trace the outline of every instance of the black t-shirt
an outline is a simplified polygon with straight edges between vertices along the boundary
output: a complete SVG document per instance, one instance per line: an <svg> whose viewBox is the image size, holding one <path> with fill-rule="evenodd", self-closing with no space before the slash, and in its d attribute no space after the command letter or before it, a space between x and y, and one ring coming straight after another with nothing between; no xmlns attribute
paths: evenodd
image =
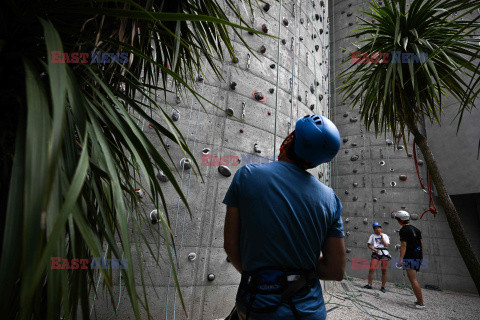
<svg viewBox="0 0 480 320"><path fill-rule="evenodd" d="M422 254L421 243L422 236L421 235L421 231L415 227L410 225L406 225L401 228L399 233L400 237L400 241L405 241L407 244L406 250L405 257L413 256L417 256Z"/></svg>

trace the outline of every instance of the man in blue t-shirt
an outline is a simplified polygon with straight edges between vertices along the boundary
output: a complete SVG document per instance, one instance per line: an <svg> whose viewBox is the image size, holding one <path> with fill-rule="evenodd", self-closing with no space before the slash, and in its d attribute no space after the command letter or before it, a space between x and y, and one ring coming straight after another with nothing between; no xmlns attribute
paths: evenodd
<svg viewBox="0 0 480 320"><path fill-rule="evenodd" d="M342 205L333 190L323 184L306 170L331 160L338 152L340 145L340 135L334 124L326 118L318 115L309 115L298 120L295 129L283 142L277 162L265 164L249 164L242 167L237 171L223 201L227 206L224 234L224 247L229 258L235 268L243 275L236 298L237 313L240 319L326 319L326 313L319 279L342 281L346 262L343 227L341 216Z"/></svg>

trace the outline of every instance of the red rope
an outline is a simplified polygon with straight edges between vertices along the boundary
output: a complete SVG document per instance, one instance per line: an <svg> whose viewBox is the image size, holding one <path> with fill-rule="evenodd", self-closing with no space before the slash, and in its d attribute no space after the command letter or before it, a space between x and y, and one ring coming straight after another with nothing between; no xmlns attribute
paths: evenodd
<svg viewBox="0 0 480 320"><path fill-rule="evenodd" d="M433 199L432 190L432 184L431 177L427 166L427 187L424 186L419 170L416 152L415 142L413 142L413 152L415 164L416 169L420 184L423 190L428 189L429 197L429 208L424 211L421 216L420 218L421 220L426 212L431 212L434 216L435 217L438 212Z"/></svg>

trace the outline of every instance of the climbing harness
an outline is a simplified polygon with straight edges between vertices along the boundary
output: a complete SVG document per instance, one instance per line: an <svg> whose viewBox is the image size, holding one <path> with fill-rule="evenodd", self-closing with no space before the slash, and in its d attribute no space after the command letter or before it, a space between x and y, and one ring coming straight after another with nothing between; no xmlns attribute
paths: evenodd
<svg viewBox="0 0 480 320"><path fill-rule="evenodd" d="M301 320L298 310L293 302L293 296L303 296L307 294L318 279L316 275L315 269L305 270L290 270L281 268L269 267L257 269L253 272L243 272L239 288L242 300L246 306L246 320L247 320L252 312L257 313L273 313L284 303L288 304L292 311L295 320ZM273 294L280 295L278 302L269 306L261 307L254 307L257 295L266 295Z"/></svg>

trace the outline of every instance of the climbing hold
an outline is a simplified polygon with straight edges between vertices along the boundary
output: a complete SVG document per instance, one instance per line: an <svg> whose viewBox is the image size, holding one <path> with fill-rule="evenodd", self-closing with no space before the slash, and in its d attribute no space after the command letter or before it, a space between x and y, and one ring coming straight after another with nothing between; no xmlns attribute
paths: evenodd
<svg viewBox="0 0 480 320"><path fill-rule="evenodd" d="M390 172L394 172L395 171L393 167L392 169L391 167Z"/></svg>
<svg viewBox="0 0 480 320"><path fill-rule="evenodd" d="M324 30L322 28L319 30L320 34L323 34ZM328 35L328 32L327 33ZM327 45L327 47L328 47L328 46Z"/></svg>
<svg viewBox="0 0 480 320"><path fill-rule="evenodd" d="M235 89L237 85L237 83L235 82L231 82L230 86L231 90L235 90Z"/></svg>
<svg viewBox="0 0 480 320"><path fill-rule="evenodd" d="M275 64L271 64L270 67L272 69L276 68L275 67Z"/></svg>
<svg viewBox="0 0 480 320"><path fill-rule="evenodd" d="M417 161L418 165L423 165L423 160L419 160Z"/></svg>
<svg viewBox="0 0 480 320"><path fill-rule="evenodd" d="M163 182L167 182L168 180L167 176L163 173L164 172L160 170L157 174L156 176L159 181Z"/></svg>
<svg viewBox="0 0 480 320"><path fill-rule="evenodd" d="M397 150L401 150L405 148L404 147L400 145L398 145L397 148Z"/></svg>
<svg viewBox="0 0 480 320"><path fill-rule="evenodd" d="M406 181L407 180L407 176L405 175L400 175L399 178L401 181Z"/></svg>
<svg viewBox="0 0 480 320"><path fill-rule="evenodd" d="M350 253L351 251L351 249L347 248L346 251L346 253Z"/></svg>
<svg viewBox="0 0 480 320"><path fill-rule="evenodd" d="M244 132L243 129L240 129L239 132L242 133Z"/></svg>
<svg viewBox="0 0 480 320"><path fill-rule="evenodd" d="M358 230L358 226L355 226L354 229L357 230Z"/></svg>
<svg viewBox="0 0 480 320"><path fill-rule="evenodd" d="M353 26L353 23L351 22L347 25L352 26Z"/></svg>
<svg viewBox="0 0 480 320"><path fill-rule="evenodd" d="M353 199L353 201L357 201L358 200L358 196L354 196Z"/></svg>
<svg viewBox="0 0 480 320"><path fill-rule="evenodd" d="M373 202L377 202L378 199L377 198L373 198Z"/></svg>
<svg viewBox="0 0 480 320"><path fill-rule="evenodd" d="M300 24L303 24L304 23L304 19L302 18L300 18Z"/></svg>
<svg viewBox="0 0 480 320"><path fill-rule="evenodd" d="M320 1L320 6L323 7L325 6L324 1Z"/></svg>
<svg viewBox="0 0 480 320"><path fill-rule="evenodd" d="M299 94L297 98L301 103L302 99L301 94L300 96Z"/></svg>
<svg viewBox="0 0 480 320"><path fill-rule="evenodd" d="M188 260L190 261L194 261L196 258L196 253L192 252L193 253L189 253L188 256Z"/></svg>
<svg viewBox="0 0 480 320"><path fill-rule="evenodd" d="M318 13L316 13L315 16L315 18L317 21L320 20L320 17Z"/></svg>
<svg viewBox="0 0 480 320"><path fill-rule="evenodd" d="M324 172L319 171L318 174L318 178L321 179L322 179L324 174L322 173Z"/></svg>
<svg viewBox="0 0 480 320"><path fill-rule="evenodd" d="M410 216L412 220L418 220L418 214L411 214Z"/></svg>
<svg viewBox="0 0 480 320"><path fill-rule="evenodd" d="M270 88L269 91L272 95L274 92L274 88Z"/></svg>
<svg viewBox="0 0 480 320"><path fill-rule="evenodd" d="M319 45L315 45L315 49L318 53L319 47Z"/></svg>
<svg viewBox="0 0 480 320"><path fill-rule="evenodd" d="M254 35L254 32L250 31L248 31L249 36L250 35Z"/></svg>
<svg viewBox="0 0 480 320"><path fill-rule="evenodd" d="M176 102L178 105L181 101L180 97L178 96L176 96Z"/></svg>
<svg viewBox="0 0 480 320"><path fill-rule="evenodd" d="M233 65L234 64L237 64L239 61L240 60L236 57L235 56L232 60Z"/></svg>
<svg viewBox="0 0 480 320"><path fill-rule="evenodd" d="M346 138L343 138L343 142L345 143L348 142L349 138L348 137L344 137Z"/></svg>
<svg viewBox="0 0 480 320"><path fill-rule="evenodd" d="M150 216L150 220L152 224L156 224L159 220L159 217L157 209L155 209L151 211Z"/></svg>
<svg viewBox="0 0 480 320"><path fill-rule="evenodd" d="M359 156L357 155L353 155L355 156L352 156L350 160L353 161L355 161L359 159Z"/></svg>
<svg viewBox="0 0 480 320"><path fill-rule="evenodd" d="M262 24L262 30L264 33L268 33L268 29L269 30L266 24L264 24L266 23Z"/></svg>
<svg viewBox="0 0 480 320"><path fill-rule="evenodd" d="M356 147L357 145L357 143L352 143L351 145L352 147Z"/></svg>
<svg viewBox="0 0 480 320"><path fill-rule="evenodd" d="M319 100L322 101L323 100L323 96L321 93L319 96Z"/></svg>
<svg viewBox="0 0 480 320"><path fill-rule="evenodd" d="M257 143L255 143L254 146L254 151L257 153L261 153L261 149L259 147Z"/></svg>
<svg viewBox="0 0 480 320"><path fill-rule="evenodd" d="M313 111L315 106L313 105L315 104L311 104L310 107L311 111Z"/></svg>
<svg viewBox="0 0 480 320"><path fill-rule="evenodd" d="M384 162L383 160L379 162L379 165L384 166L385 164L385 160Z"/></svg>
<svg viewBox="0 0 480 320"><path fill-rule="evenodd" d="M180 166L185 170L187 170L191 169L191 163L189 159L187 158L182 158L180 161Z"/></svg>
<svg viewBox="0 0 480 320"><path fill-rule="evenodd" d="M408 158L409 157L410 157L414 156L410 153L407 153Z"/></svg>
<svg viewBox="0 0 480 320"><path fill-rule="evenodd" d="M351 235L350 234L350 232L348 231L344 234L347 236Z"/></svg>
<svg viewBox="0 0 480 320"><path fill-rule="evenodd" d="M319 86L320 83L317 81L315 81L315 86Z"/></svg>
<svg viewBox="0 0 480 320"><path fill-rule="evenodd" d="M268 110L267 115L269 115L270 117L271 114L270 110L269 112Z"/></svg>
<svg viewBox="0 0 480 320"><path fill-rule="evenodd" d="M234 112L232 108L228 108L225 110L227 115L229 116L233 116Z"/></svg>
<svg viewBox="0 0 480 320"><path fill-rule="evenodd" d="M344 117L348 117L349 114L348 113L344 113L343 116Z"/></svg>
<svg viewBox="0 0 480 320"><path fill-rule="evenodd" d="M282 39L281 42L284 46L286 43L286 39Z"/></svg>
<svg viewBox="0 0 480 320"><path fill-rule="evenodd" d="M348 154L349 152L349 150L345 150L345 154Z"/></svg>
<svg viewBox="0 0 480 320"><path fill-rule="evenodd" d="M229 257L227 255L226 261L230 263L231 261Z"/></svg>
<svg viewBox="0 0 480 320"><path fill-rule="evenodd" d="M382 194L386 193L386 189L382 189L381 192Z"/></svg>
<svg viewBox="0 0 480 320"><path fill-rule="evenodd" d="M260 52L263 54L266 52L266 48L263 44L260 48Z"/></svg>
<svg viewBox="0 0 480 320"><path fill-rule="evenodd" d="M172 112L171 116L173 121L178 121L180 117L180 113L176 110L174 109Z"/></svg>
<svg viewBox="0 0 480 320"><path fill-rule="evenodd" d="M394 181L393 181L389 184L393 187L397 186L396 185L396 182Z"/></svg>
<svg viewBox="0 0 480 320"><path fill-rule="evenodd" d="M202 82L204 79L202 75L198 75L197 77L197 81L200 82Z"/></svg>
<svg viewBox="0 0 480 320"><path fill-rule="evenodd" d="M254 91L253 92L253 96L255 99L256 100L262 102L266 100L266 98L263 94L262 92L256 90Z"/></svg>
<svg viewBox="0 0 480 320"><path fill-rule="evenodd" d="M341 14L344 14L346 12L343 10L342 9Z"/></svg>
<svg viewBox="0 0 480 320"><path fill-rule="evenodd" d="M352 12L348 12L347 15L347 17L350 17L352 14Z"/></svg>
<svg viewBox="0 0 480 320"><path fill-rule="evenodd" d="M386 142L387 145L389 146L393 144L393 141L389 139L387 139Z"/></svg>
<svg viewBox="0 0 480 320"><path fill-rule="evenodd" d="M368 224L368 219L366 218L364 218L363 221L364 224Z"/></svg>
<svg viewBox="0 0 480 320"><path fill-rule="evenodd" d="M303 37L301 35L299 38L300 41L303 41Z"/></svg>
<svg viewBox="0 0 480 320"><path fill-rule="evenodd" d="M210 150L209 148L204 148L202 151L203 154L209 154Z"/></svg>
<svg viewBox="0 0 480 320"><path fill-rule="evenodd" d="M215 279L215 275L212 273L208 274L208 278L207 276L208 281L213 281Z"/></svg>
<svg viewBox="0 0 480 320"><path fill-rule="evenodd" d="M231 172L229 168L226 166L219 166L218 169L219 173L226 177L230 177L231 176Z"/></svg>
<svg viewBox="0 0 480 320"><path fill-rule="evenodd" d="M357 181L356 183L355 181L353 184L353 187L357 187L358 185Z"/></svg>
<svg viewBox="0 0 480 320"><path fill-rule="evenodd" d="M401 246L400 244L396 244L395 247L396 250L399 250Z"/></svg>
<svg viewBox="0 0 480 320"><path fill-rule="evenodd" d="M357 173L359 171L357 169L353 169L353 173Z"/></svg>
<svg viewBox="0 0 480 320"><path fill-rule="evenodd" d="M144 194L144 191L141 189L135 189L135 193L136 193L138 197L143 198Z"/></svg>
<svg viewBox="0 0 480 320"><path fill-rule="evenodd" d="M270 5L271 4L267 3L263 6L263 10L266 12L269 11L270 7Z"/></svg>
<svg viewBox="0 0 480 320"><path fill-rule="evenodd" d="M345 194L348 195L349 193L349 191L347 190L345 190ZM347 219L348 219L348 218L347 217Z"/></svg>
<svg viewBox="0 0 480 320"><path fill-rule="evenodd" d="M315 89L313 85L312 83L310 86L310 91L313 95L315 91Z"/></svg>
<svg viewBox="0 0 480 320"><path fill-rule="evenodd" d="M283 18L282 22L285 27L288 27L288 19L284 17Z"/></svg>

